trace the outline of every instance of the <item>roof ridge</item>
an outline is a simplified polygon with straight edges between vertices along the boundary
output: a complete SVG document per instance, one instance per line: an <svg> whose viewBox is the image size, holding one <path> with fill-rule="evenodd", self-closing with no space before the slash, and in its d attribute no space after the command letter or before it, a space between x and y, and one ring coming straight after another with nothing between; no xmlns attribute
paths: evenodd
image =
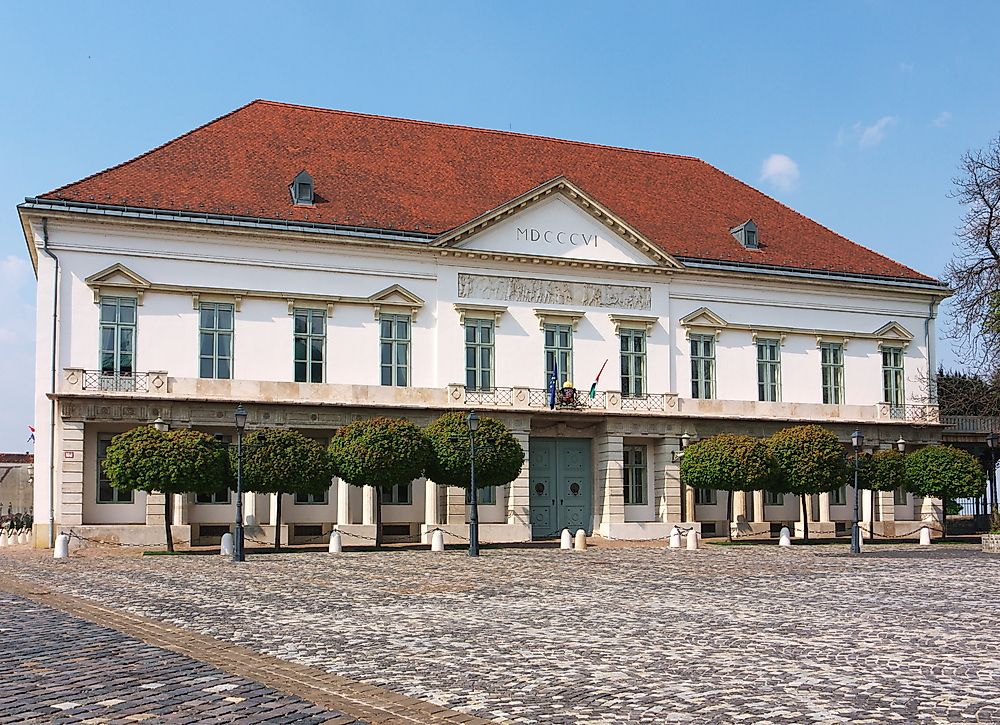
<svg viewBox="0 0 1000 725"><path fill-rule="evenodd" d="M37 196L41 197L50 196L70 187L80 184L103 174L113 171L152 154L168 146L231 116L243 110L260 101L260 99L256 99L200 125L180 135L168 140L145 152L119 163L93 173L75 181L68 183Z"/></svg>
<svg viewBox="0 0 1000 725"><path fill-rule="evenodd" d="M739 184L766 198L797 216L819 227L841 239L883 259L928 279L936 279L883 254L842 234L822 223L789 206L780 200L762 191L716 166L698 157L696 160L710 167L714 170L730 178Z"/></svg>
<svg viewBox="0 0 1000 725"><path fill-rule="evenodd" d="M565 144L662 157L694 161L702 161L695 156L657 151L566 139L543 135L483 128L461 124L456 124L350 111L261 99L257 99L246 105L263 104L340 115L376 119L401 123L471 131L479 133L535 139Z"/></svg>

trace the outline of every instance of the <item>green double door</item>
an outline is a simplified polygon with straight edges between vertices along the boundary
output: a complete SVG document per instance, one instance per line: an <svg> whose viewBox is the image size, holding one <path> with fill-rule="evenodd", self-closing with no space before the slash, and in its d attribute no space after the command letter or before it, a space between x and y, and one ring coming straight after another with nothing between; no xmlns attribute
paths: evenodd
<svg viewBox="0 0 1000 725"><path fill-rule="evenodd" d="M572 533L581 528L590 533L592 504L591 443L589 439L541 438L531 438L529 444L530 517L533 538L545 538L559 535L563 528L568 528Z"/></svg>

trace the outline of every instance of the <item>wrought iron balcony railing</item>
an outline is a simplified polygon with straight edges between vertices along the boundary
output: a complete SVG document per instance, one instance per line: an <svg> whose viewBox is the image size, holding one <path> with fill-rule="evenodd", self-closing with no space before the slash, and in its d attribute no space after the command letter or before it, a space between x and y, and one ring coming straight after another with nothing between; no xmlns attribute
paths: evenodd
<svg viewBox="0 0 1000 725"><path fill-rule="evenodd" d="M93 370L86 370L75 368L69 368L64 371L64 380L70 391L75 390L91 392L122 393L157 393L166 391L168 379L166 372L159 371L151 372L132 372Z"/></svg>

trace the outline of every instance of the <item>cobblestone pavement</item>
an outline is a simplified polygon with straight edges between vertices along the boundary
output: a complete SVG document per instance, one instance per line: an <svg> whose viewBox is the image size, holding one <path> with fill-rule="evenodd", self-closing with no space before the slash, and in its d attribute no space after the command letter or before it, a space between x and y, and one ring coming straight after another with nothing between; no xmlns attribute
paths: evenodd
<svg viewBox="0 0 1000 725"><path fill-rule="evenodd" d="M477 561L460 552L388 551L376 553L254 555L242 566L216 556L75 558L62 563L40 558L0 558L0 576L9 574L292 661L303 663L485 718L544 723L837 723L1000 722L1000 638L997 627L1000 593L1000 557L985 555L970 546L938 544L931 548L880 545L856 560L840 544L819 546L711 546L696 552L651 548L592 548L585 552L532 549L487 550Z"/></svg>
<svg viewBox="0 0 1000 725"><path fill-rule="evenodd" d="M172 723L278 722L308 725L331 722L360 724L364 723L226 672L181 655L148 645L108 628L102 627L17 596L0 592L0 637L3 644L0 671L0 723L76 722L95 723L129 722Z"/></svg>

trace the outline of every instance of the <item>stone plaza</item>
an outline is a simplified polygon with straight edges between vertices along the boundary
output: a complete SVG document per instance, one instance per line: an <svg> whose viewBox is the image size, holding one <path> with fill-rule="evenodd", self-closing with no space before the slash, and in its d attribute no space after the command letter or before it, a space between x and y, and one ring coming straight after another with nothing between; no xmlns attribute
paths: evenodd
<svg viewBox="0 0 1000 725"><path fill-rule="evenodd" d="M179 721L169 704L158 710L120 702L135 698L145 683L161 694L196 680L191 697L216 697L213 723L239 719L239 704L223 699L234 694L276 709L273 722L508 722L610 725L612 723L913 723L914 722L1000 722L1000 639L995 614L1000 593L1000 559L968 544L872 545L859 559L848 554L846 545L707 545L697 552L655 546L591 547L584 552L550 548L487 549L477 561L460 550L253 554L245 565L215 555L152 557L85 553L55 562L39 551L0 551L0 596L6 665L0 670L0 723L66 718L90 722ZM40 627L85 628L76 616L103 623L164 654L146 678L121 670L121 643L108 649L99 679L92 658L62 656L47 664L69 683L87 670L92 678L113 686L88 698L86 693L16 687L40 675L25 663L53 646ZM364 707L364 695L405 704ZM265 710L245 711L242 720L267 719ZM310 691L344 699L310 698Z"/></svg>

